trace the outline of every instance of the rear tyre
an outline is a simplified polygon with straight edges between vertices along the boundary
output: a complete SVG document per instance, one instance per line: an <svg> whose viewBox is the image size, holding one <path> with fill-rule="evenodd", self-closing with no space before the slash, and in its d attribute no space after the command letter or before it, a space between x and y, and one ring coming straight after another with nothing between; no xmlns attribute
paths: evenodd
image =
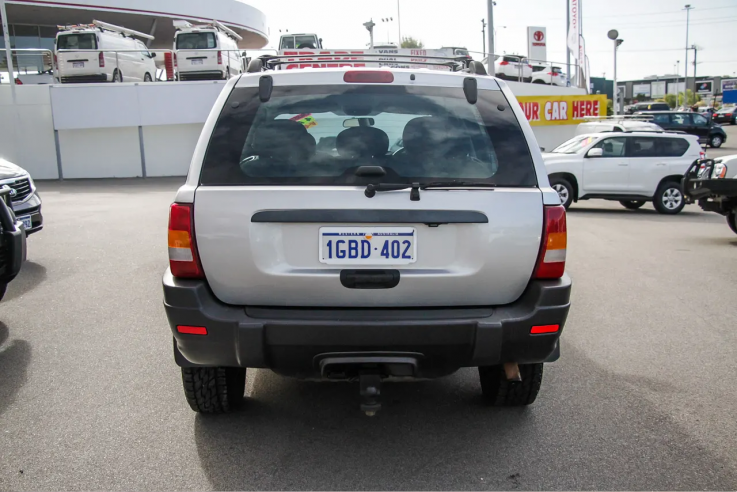
<svg viewBox="0 0 737 492"><path fill-rule="evenodd" d="M620 201L620 204L626 208L631 210L635 210L641 208L645 203L645 201L629 200L625 200L627 201Z"/></svg>
<svg viewBox="0 0 737 492"><path fill-rule="evenodd" d="M5 294L7 289L7 285L6 283L2 283L1 285L0 283L0 299L1 301Z"/></svg>
<svg viewBox="0 0 737 492"><path fill-rule="evenodd" d="M524 406L532 404L535 400L541 387L543 372L543 363L519 365L520 373L522 378L522 382L511 382L506 379L505 372L502 365L479 367L479 375L483 396L487 403L493 406Z"/></svg>
<svg viewBox="0 0 737 492"><path fill-rule="evenodd" d="M720 148L723 142L723 139L721 135L713 135L712 137L711 135L709 142L710 146L714 148Z"/></svg>
<svg viewBox="0 0 737 492"><path fill-rule="evenodd" d="M535 79L537 80L533 80L532 83L539 84L546 84L546 82L540 79Z"/></svg>
<svg viewBox="0 0 737 492"><path fill-rule="evenodd" d="M215 414L226 413L241 407L245 390L246 368L218 367L186 367L181 369L184 390L187 401L191 408L196 412L207 414Z"/></svg>
<svg viewBox="0 0 737 492"><path fill-rule="evenodd" d="M727 215L727 222L731 230L736 234L737 234L737 212L733 212Z"/></svg>
<svg viewBox="0 0 737 492"><path fill-rule="evenodd" d="M144 76L144 82L152 82L152 76L148 73L147 72Z"/></svg>
<svg viewBox="0 0 737 492"><path fill-rule="evenodd" d="M656 210L662 214L675 215L682 211L685 205L685 200L681 184L674 181L670 181L661 184L657 190L653 199L653 203Z"/></svg>
<svg viewBox="0 0 737 492"><path fill-rule="evenodd" d="M551 181L551 186L558 194L562 205L567 209L569 208L573 200L574 194L574 189L570 182L563 178L552 178Z"/></svg>

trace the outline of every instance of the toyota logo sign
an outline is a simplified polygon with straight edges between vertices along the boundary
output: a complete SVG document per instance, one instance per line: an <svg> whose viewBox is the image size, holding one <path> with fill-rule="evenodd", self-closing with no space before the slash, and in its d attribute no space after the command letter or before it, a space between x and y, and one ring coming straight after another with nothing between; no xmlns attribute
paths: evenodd
<svg viewBox="0 0 737 492"><path fill-rule="evenodd" d="M543 41L544 37L544 33L541 31L535 31L533 36L535 40L535 41L539 42Z"/></svg>

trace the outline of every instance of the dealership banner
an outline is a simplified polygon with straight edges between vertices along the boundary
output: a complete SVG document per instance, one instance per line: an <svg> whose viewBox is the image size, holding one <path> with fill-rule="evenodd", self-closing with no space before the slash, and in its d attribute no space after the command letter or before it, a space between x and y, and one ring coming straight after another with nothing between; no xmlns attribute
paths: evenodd
<svg viewBox="0 0 737 492"><path fill-rule="evenodd" d="M723 79L721 82L721 92L733 90L737 90L737 79Z"/></svg>
<svg viewBox="0 0 737 492"><path fill-rule="evenodd" d="M582 123L587 116L592 117L607 116L607 95L599 94L597 95L553 96L518 96L517 99L531 126L570 125Z"/></svg>

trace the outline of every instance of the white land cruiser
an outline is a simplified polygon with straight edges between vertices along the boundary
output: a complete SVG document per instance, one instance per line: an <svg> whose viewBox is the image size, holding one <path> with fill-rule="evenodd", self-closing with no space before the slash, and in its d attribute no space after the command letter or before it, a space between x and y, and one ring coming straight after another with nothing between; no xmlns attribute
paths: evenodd
<svg viewBox="0 0 737 492"><path fill-rule="evenodd" d="M677 214L684 208L685 201L681 182L684 174L692 163L705 155L696 136L685 134L647 131L643 132L610 132L580 135L571 139L543 156L551 185L559 194L561 203L567 208L575 201L598 198L619 201L627 209L638 209L650 200L658 212L665 214Z"/></svg>
<svg viewBox="0 0 737 492"><path fill-rule="evenodd" d="M194 411L216 413L232 410L242 401L247 368L269 368L281 374L302 378L348 379L360 381L361 409L371 416L379 408L381 382L385 377L437 378L463 367L478 367L482 393L494 405L526 405L534 402L542 380L543 364L559 358L558 341L568 313L571 281L565 273L566 215L556 192L550 187L541 154L528 122L505 83L492 77L432 70L350 68L272 71L244 75L227 82L202 131L187 178L171 206L168 239L170 265L163 278L165 308L174 338L174 360L181 366L186 399ZM402 147L390 153L390 142L402 140Z"/></svg>

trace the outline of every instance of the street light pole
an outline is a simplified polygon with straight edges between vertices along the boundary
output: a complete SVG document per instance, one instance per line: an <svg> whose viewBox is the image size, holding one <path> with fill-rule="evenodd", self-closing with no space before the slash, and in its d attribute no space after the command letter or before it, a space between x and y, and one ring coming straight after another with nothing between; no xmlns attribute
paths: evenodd
<svg viewBox="0 0 737 492"><path fill-rule="evenodd" d="M617 49L622 40L619 40L618 37L619 33L616 29L612 29L607 34L608 38L613 41L614 49L613 57L614 62L613 79L613 109L614 115L619 115L619 102L617 82Z"/></svg>
<svg viewBox="0 0 737 492"><path fill-rule="evenodd" d="M685 61L684 65L685 69L684 86L684 103L687 104L688 102L686 97L686 93L688 84L687 78L688 74L688 53L689 49L688 38L689 31L690 11L694 8L690 4L686 4L684 9L687 13L686 38Z"/></svg>
<svg viewBox="0 0 737 492"><path fill-rule="evenodd" d="M482 31L483 45L483 49L482 53L486 54L486 25L485 19L481 19L482 25Z"/></svg>
<svg viewBox="0 0 737 492"><path fill-rule="evenodd" d="M398 44L401 48L402 41L401 32L401 28L400 7L400 0L397 0L397 6L398 24L398 28L399 42Z"/></svg>
<svg viewBox="0 0 737 492"><path fill-rule="evenodd" d="M495 75L494 54L495 50L494 41L494 34L493 12L494 0L487 0L488 31L487 30L488 42L489 50L487 56L487 71L489 75L493 76Z"/></svg>

